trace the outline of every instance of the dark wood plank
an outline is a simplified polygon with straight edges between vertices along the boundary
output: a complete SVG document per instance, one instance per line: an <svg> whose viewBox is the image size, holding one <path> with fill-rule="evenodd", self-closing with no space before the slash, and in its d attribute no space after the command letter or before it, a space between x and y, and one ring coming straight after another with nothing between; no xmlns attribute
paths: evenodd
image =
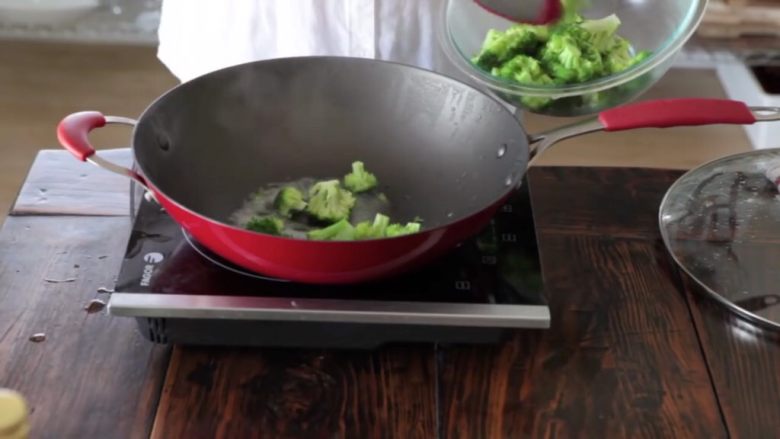
<svg viewBox="0 0 780 439"><path fill-rule="evenodd" d="M88 314L83 308L90 300L101 297L96 291L100 286L111 287L122 256L129 228L129 218L39 217L8 217L0 233L0 386L18 390L28 399L31 406L32 438L133 438L148 437L168 358L167 350L148 344L136 333L134 321L109 317L105 312ZM35 333L45 333L45 340L37 343L28 340Z"/></svg>
<svg viewBox="0 0 780 439"><path fill-rule="evenodd" d="M674 267L665 256L663 245L658 242L644 240L573 235L541 234L542 261L546 291L551 308L552 324L560 330L568 329L585 337L600 336L607 334L628 334L658 332L687 332L693 334L693 327L684 296L675 283Z"/></svg>
<svg viewBox="0 0 780 439"><path fill-rule="evenodd" d="M38 154L20 190L16 201L11 210L11 215L81 215L104 216L128 216L130 180L90 164L79 161L65 150L41 150ZM132 162L131 149L123 149L102 150L97 152L104 158L123 166L130 166Z"/></svg>
<svg viewBox="0 0 780 439"><path fill-rule="evenodd" d="M689 278L682 276L692 308L693 317L698 328L706 359L710 369L725 421L731 437L755 439L780 437L780 390L780 332L763 329L734 315L708 297Z"/></svg>
<svg viewBox="0 0 780 439"><path fill-rule="evenodd" d="M520 332L514 340L497 348L458 347L442 350L439 355L441 400L444 404L442 426L446 437L482 438L529 437L723 437L725 433L715 396L684 298L663 258L663 250L652 240L625 239L542 233L543 264L552 317L552 328L542 332Z"/></svg>
<svg viewBox="0 0 780 439"><path fill-rule="evenodd" d="M425 346L388 347L375 352L356 352L242 349L176 348L172 357L152 437L158 438L262 437L267 438L436 438L437 430L433 349Z"/></svg>
<svg viewBox="0 0 780 439"><path fill-rule="evenodd" d="M529 171L530 187L537 227L544 231L560 231L569 233L588 234L655 239L658 233L658 211L662 199L667 189L681 175L682 171L633 168L542 167L532 167Z"/></svg>
<svg viewBox="0 0 780 439"><path fill-rule="evenodd" d="M157 403L169 351L149 344L136 333L133 321L83 311L99 286L111 286L126 238L128 218L10 217L0 239L0 385L20 390L31 400L35 437L147 437L157 408L153 437L436 437L439 430L449 437L724 437L727 429L734 437L778 437L778 428L780 352L777 336L743 324L689 295L707 359L705 364L679 283L657 238L657 207L666 188L681 174L677 171L570 168L536 168L531 171L535 211L542 234L542 253L553 313L553 328L545 331L523 331L507 343L496 347L454 347L440 350L435 358L431 347L393 347L371 353L189 348L175 348L158 409ZM41 156L20 195L15 215L127 215L127 185L123 178L73 160L67 153L52 151ZM41 344L27 340L38 331L48 336ZM55 179L52 166L62 171Z"/></svg>

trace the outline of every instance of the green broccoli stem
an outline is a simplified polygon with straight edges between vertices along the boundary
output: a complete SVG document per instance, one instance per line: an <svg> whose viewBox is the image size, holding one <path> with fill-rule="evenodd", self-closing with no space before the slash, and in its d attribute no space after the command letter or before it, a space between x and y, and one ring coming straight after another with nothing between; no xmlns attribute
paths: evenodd
<svg viewBox="0 0 780 439"><path fill-rule="evenodd" d="M309 231L307 234L308 238L312 240L330 240L328 241L339 240L350 241L355 239L355 229L348 220L344 219L324 228Z"/></svg>
<svg viewBox="0 0 780 439"><path fill-rule="evenodd" d="M349 190L355 193L365 192L377 186L378 182L375 175L365 170L364 163L359 161L352 162L352 172L348 174L344 177L344 186Z"/></svg>

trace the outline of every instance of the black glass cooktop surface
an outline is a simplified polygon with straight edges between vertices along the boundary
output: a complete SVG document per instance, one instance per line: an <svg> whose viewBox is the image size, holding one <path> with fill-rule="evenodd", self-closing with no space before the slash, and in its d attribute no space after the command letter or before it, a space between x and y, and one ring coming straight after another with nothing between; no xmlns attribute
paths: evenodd
<svg viewBox="0 0 780 439"><path fill-rule="evenodd" d="M482 232L433 264L390 280L347 286L304 285L248 272L215 255L184 232L172 218L153 201L134 192L133 226L109 308L111 314L135 317L145 335L153 341L202 344L299 345L375 345L395 341L479 341L481 332L492 340L506 328L546 328L550 323L544 292L536 236L527 186L523 186ZM285 338L259 335L284 330ZM316 340L340 333L337 340ZM323 332L315 337L311 329ZM382 334L371 339L369 333ZM354 341L356 330L362 334Z"/></svg>

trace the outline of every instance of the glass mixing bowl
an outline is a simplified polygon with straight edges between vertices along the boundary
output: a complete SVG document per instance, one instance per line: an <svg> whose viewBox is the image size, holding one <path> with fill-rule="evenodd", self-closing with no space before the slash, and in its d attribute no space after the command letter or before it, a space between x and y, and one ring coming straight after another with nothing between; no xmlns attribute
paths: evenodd
<svg viewBox="0 0 780 439"><path fill-rule="evenodd" d="M515 23L488 12L471 0L447 0L442 10L441 36L443 47L451 61L466 75L507 103L534 113L564 117L591 114L632 101L658 81L672 65L674 57L693 34L702 19L707 0L590 0L588 6L581 10L581 15L586 18L600 18L615 13L622 23L617 33L631 42L635 51L648 50L653 54L636 65L619 73L576 85L557 85L543 86L523 85L496 77L473 64L471 60L480 50L487 34L490 29L504 31ZM531 108L523 103L523 99L532 97L552 99L546 106Z"/></svg>

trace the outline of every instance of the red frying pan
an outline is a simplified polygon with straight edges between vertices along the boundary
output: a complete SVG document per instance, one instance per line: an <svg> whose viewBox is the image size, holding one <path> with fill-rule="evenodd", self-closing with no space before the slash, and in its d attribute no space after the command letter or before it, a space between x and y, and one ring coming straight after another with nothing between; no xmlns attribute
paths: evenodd
<svg viewBox="0 0 780 439"><path fill-rule="evenodd" d="M746 124L779 118L776 109L750 108L740 102L720 100L668 100L633 104L601 113L599 117L539 135L529 135L510 111L499 102L471 86L426 70L385 61L332 57L306 57L259 61L216 71L173 88L150 105L136 122L92 112L71 113L57 126L60 143L78 158L134 179L147 188L174 219L200 243L231 262L258 273L299 282L333 284L363 282L393 276L424 265L482 230L521 180L532 157L558 141L589 132L721 123ZM227 220L249 195L265 183L292 180L303 177L326 178L343 175L346 165L361 159L377 176L393 206L390 217L403 222L419 216L424 219L424 228L418 233L398 237L348 242L303 240L261 234L230 225ZM133 124L132 147L139 173L102 161L89 142L87 133L110 122Z"/></svg>

